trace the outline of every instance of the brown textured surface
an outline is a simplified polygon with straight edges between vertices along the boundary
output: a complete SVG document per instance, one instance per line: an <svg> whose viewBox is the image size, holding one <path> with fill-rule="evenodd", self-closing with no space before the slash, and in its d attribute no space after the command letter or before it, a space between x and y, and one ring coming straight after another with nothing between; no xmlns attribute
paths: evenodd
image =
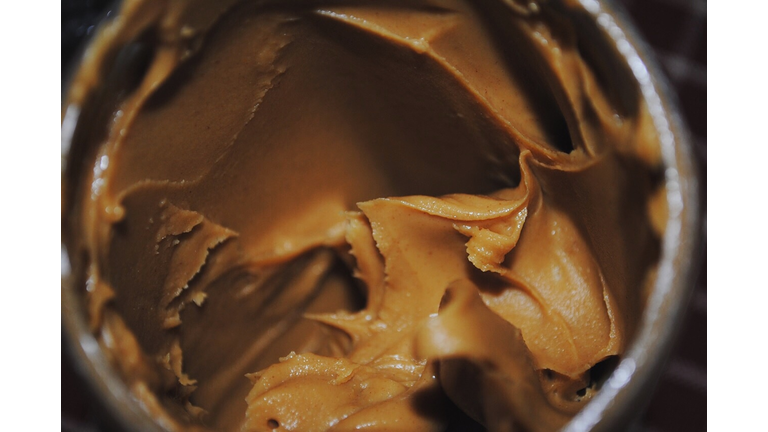
<svg viewBox="0 0 768 432"><path fill-rule="evenodd" d="M702 172L706 172L706 1L663 0L643 1L624 0L619 2L626 7L631 17L635 19L641 32L649 41L680 100L680 105L692 132ZM706 277L702 270L680 340L660 382L655 395L646 413L633 429L642 431L671 430L704 430L706 417L704 408L706 403L706 331L704 325L706 318ZM93 430L89 420L94 415L87 410L82 386L66 359L62 358L62 430ZM705 197L706 184L701 195ZM706 270L706 261L702 268Z"/></svg>

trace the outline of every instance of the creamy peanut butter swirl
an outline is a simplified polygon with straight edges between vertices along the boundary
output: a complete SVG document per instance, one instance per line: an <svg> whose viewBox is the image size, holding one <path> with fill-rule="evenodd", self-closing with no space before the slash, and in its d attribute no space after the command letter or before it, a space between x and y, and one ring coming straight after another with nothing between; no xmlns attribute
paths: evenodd
<svg viewBox="0 0 768 432"><path fill-rule="evenodd" d="M623 351L635 329L658 253L660 201L650 199L660 192L657 138L630 74L582 10L568 2L460 1L132 1L126 1L119 16L99 33L70 89L69 106L82 108L64 184L64 238L83 283L89 321L104 350L148 412L168 430L465 430L472 429L549 431L559 429L598 391L604 371Z"/></svg>

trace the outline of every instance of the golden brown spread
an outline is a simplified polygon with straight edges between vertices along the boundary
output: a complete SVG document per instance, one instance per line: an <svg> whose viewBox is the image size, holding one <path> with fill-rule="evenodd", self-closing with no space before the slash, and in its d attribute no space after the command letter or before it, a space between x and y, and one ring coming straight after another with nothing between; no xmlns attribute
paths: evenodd
<svg viewBox="0 0 768 432"><path fill-rule="evenodd" d="M468 430L482 425L492 430L554 430L565 424L599 389L601 371L624 350L637 324L658 252L659 223L652 223L651 196L660 190L657 139L632 77L583 11L569 2L425 0L421 1L125 1L122 10L93 43L69 91L70 107L82 109L65 179L63 220L65 242L82 281L89 322L102 347L146 410L169 430Z"/></svg>

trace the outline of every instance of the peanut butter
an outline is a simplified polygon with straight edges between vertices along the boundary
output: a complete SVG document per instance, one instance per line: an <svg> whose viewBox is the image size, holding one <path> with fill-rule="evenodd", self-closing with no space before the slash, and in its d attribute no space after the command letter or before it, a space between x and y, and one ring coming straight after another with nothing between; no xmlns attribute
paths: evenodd
<svg viewBox="0 0 768 432"><path fill-rule="evenodd" d="M631 76L579 6L568 1L541 2L433 0L401 1L128 1L92 44L70 88L67 109L82 110L63 186L63 237L82 285L89 322L103 349L147 411L168 430L465 430L470 429L551 431L562 427L599 389L602 371L621 355L636 328L659 251L660 207L649 205L661 190L657 137Z"/></svg>

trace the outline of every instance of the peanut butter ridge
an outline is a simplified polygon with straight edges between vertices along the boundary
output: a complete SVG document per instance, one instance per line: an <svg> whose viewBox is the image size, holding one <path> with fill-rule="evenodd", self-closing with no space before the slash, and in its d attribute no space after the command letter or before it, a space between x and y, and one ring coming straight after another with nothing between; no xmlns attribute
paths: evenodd
<svg viewBox="0 0 768 432"><path fill-rule="evenodd" d="M83 109L64 193L64 239L83 282L88 319L103 348L138 399L162 426L171 430L461 430L467 428L557 430L599 391L602 370L622 353L636 328L658 252L661 226L651 225L650 197L659 192L658 142L628 70L612 59L579 8L567 2L530 3L444 0L405 2L348 1L152 2L134 0L98 35L70 89L69 104ZM117 61L121 73L108 70Z"/></svg>

